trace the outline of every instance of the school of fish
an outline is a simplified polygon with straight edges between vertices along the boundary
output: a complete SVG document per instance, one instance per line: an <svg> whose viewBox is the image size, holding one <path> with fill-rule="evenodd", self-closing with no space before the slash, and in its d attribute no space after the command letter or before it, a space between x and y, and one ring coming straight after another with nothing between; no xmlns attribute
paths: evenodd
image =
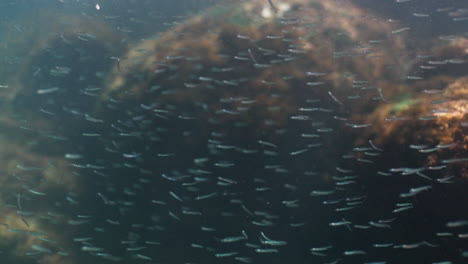
<svg viewBox="0 0 468 264"><path fill-rule="evenodd" d="M468 263L468 4L465 0L426 4L421 0L383 0L381 5L363 0L229 0L216 3L194 15L178 17L144 38L135 33L139 26L148 28L145 19L128 18L132 26L122 26L123 17L113 14L109 1L85 1L82 14L75 16L46 15L41 22L51 21L50 28L32 30L33 25L10 24L15 38L0 45L4 68L0 70L1 126L0 172L0 263L156 263L160 264L249 263L355 263L368 264L417 263L440 264ZM22 56L2 55L15 48ZM24 52L33 39L38 40L34 47Z"/></svg>

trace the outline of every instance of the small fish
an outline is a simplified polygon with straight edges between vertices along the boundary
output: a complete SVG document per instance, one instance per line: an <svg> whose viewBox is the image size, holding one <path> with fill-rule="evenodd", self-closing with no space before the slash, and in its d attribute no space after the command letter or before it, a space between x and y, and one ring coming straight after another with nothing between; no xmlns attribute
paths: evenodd
<svg viewBox="0 0 468 264"><path fill-rule="evenodd" d="M410 27L403 27L405 28L396 29L398 30L394 30L390 33L395 34L399 34L408 30L410 30Z"/></svg>

